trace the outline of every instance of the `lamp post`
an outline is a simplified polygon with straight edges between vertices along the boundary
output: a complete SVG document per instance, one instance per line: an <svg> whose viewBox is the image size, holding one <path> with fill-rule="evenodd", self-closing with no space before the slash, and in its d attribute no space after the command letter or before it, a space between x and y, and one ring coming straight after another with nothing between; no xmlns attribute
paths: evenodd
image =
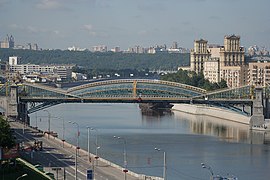
<svg viewBox="0 0 270 180"><path fill-rule="evenodd" d="M214 175L214 173L211 167L208 165L204 163L201 163L202 168L208 169L211 175L211 180L213 179Z"/></svg>
<svg viewBox="0 0 270 180"><path fill-rule="evenodd" d="M124 179L126 180L127 179L126 174L128 172L127 165L127 160L126 145L126 139L122 137L116 136L113 137L116 138L120 140L123 140L123 148L124 148L123 152L124 164L124 168L123 172L126 173L124 175Z"/></svg>
<svg viewBox="0 0 270 180"><path fill-rule="evenodd" d="M50 123L51 115L49 111L45 109L46 110L42 110L48 113L48 139L51 131L50 130Z"/></svg>
<svg viewBox="0 0 270 180"><path fill-rule="evenodd" d="M37 122L37 117L38 119L37 113L36 111L35 116L36 123L35 126L36 124L35 128L38 129Z"/></svg>
<svg viewBox="0 0 270 180"><path fill-rule="evenodd" d="M163 151L163 179L166 180L166 151L162 150L158 148L155 148L156 151Z"/></svg>
<svg viewBox="0 0 270 180"><path fill-rule="evenodd" d="M88 159L90 162L90 128L92 127L87 126L87 137L88 151Z"/></svg>
<svg viewBox="0 0 270 180"><path fill-rule="evenodd" d="M24 174L15 179L18 180L24 177L28 176L28 174Z"/></svg>
<svg viewBox="0 0 270 180"><path fill-rule="evenodd" d="M65 122L64 118L58 117L53 117L58 119L61 120L62 118L62 137L63 147L64 149L65 135Z"/></svg>
<svg viewBox="0 0 270 180"><path fill-rule="evenodd" d="M90 130L94 130L96 133L96 141L95 139L96 143L95 141L96 148L95 157L96 161L96 165L98 165L98 158L99 158L98 154L98 150L100 147L98 145L98 130L95 128L91 127Z"/></svg>
<svg viewBox="0 0 270 180"><path fill-rule="evenodd" d="M75 180L77 180L77 158L79 147L79 135L80 137L79 127L78 123L70 121L68 122L74 124L77 126L77 146L75 152Z"/></svg>

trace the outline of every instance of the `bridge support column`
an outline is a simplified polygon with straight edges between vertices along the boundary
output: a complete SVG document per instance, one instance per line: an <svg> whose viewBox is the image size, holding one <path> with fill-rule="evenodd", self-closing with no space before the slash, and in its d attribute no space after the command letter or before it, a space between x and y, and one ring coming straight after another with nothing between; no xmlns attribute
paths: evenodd
<svg viewBox="0 0 270 180"><path fill-rule="evenodd" d="M12 117L17 117L18 113L18 107L17 109L18 103L18 88L16 84L12 85L11 84L10 91L10 96L7 97L7 101L6 116L9 117L9 116Z"/></svg>
<svg viewBox="0 0 270 180"><path fill-rule="evenodd" d="M253 101L253 113L250 120L250 124L251 128L253 126L260 126L264 124L264 115L263 98L263 89L261 88L256 88L255 91L255 97L256 97Z"/></svg>
<svg viewBox="0 0 270 180"><path fill-rule="evenodd" d="M270 117L270 108L269 110L270 106L270 101L269 97L266 96L265 98L264 109L265 114L264 112L265 119L269 119Z"/></svg>
<svg viewBox="0 0 270 180"><path fill-rule="evenodd" d="M30 120L30 119L28 115L28 108L27 103L19 103L18 106L18 119L26 124L28 124L29 126Z"/></svg>

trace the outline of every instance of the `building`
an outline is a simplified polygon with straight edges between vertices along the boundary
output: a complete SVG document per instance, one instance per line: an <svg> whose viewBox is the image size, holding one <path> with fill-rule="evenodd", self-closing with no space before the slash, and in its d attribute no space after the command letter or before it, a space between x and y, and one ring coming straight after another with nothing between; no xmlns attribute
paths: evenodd
<svg viewBox="0 0 270 180"><path fill-rule="evenodd" d="M225 66L220 69L220 79L222 79L226 81L228 87L233 88L239 87L247 84L247 74L248 66L244 65L240 66Z"/></svg>
<svg viewBox="0 0 270 180"><path fill-rule="evenodd" d="M248 82L247 79L247 67L245 64L244 52L244 48L240 46L240 36L232 35L226 36L224 38L224 45L222 46L213 44L208 46L208 41L202 39L194 41L194 49L191 50L190 57L190 70L198 73L203 72L206 79L213 83L217 83L224 79L227 83L228 87L238 87L244 85Z"/></svg>
<svg viewBox="0 0 270 180"><path fill-rule="evenodd" d="M245 64L244 54L245 52L244 48L240 46L240 36L232 35L228 36L225 36L224 39L224 48L223 46L220 50L220 64L221 68L225 66L241 66Z"/></svg>
<svg viewBox="0 0 270 180"><path fill-rule="evenodd" d="M9 64L10 78L14 79L15 75L30 75L37 74L50 76L53 75L62 81L67 81L71 80L72 76L72 69L73 65L46 65L26 64L20 64L20 58L15 56L11 57L9 57Z"/></svg>
<svg viewBox="0 0 270 180"><path fill-rule="evenodd" d="M14 48L15 42L15 40L13 36L11 35L12 36L7 35L5 39L2 41L0 41L0 48Z"/></svg>
<svg viewBox="0 0 270 180"><path fill-rule="evenodd" d="M112 47L111 51L116 53L121 52L120 48L121 47L117 46L113 48Z"/></svg>
<svg viewBox="0 0 270 180"><path fill-rule="evenodd" d="M211 55L207 48L207 45L208 41L201 39L199 40L195 40L194 43L194 49L191 49L190 56L190 69L191 71L195 71L197 73L203 72L204 68L204 62L210 59Z"/></svg>
<svg viewBox="0 0 270 180"><path fill-rule="evenodd" d="M12 56L10 57L9 58L9 65L16 65L20 64L21 58L16 56Z"/></svg>
<svg viewBox="0 0 270 180"><path fill-rule="evenodd" d="M221 82L220 81L220 67L219 58L211 58L211 60L207 61L204 62L204 76L206 80L207 78L210 82L215 83Z"/></svg>
<svg viewBox="0 0 270 180"><path fill-rule="evenodd" d="M249 63L248 68L248 83L249 85L264 86L268 86L270 83L270 62L264 61L259 61L257 62L253 62Z"/></svg>
<svg viewBox="0 0 270 180"><path fill-rule="evenodd" d="M54 74L57 74L61 79L61 81L70 81L72 77L72 66L55 66L54 70Z"/></svg>
<svg viewBox="0 0 270 180"><path fill-rule="evenodd" d="M93 52L107 52L107 46L103 45L99 45L97 46L93 46L92 50L93 48Z"/></svg>

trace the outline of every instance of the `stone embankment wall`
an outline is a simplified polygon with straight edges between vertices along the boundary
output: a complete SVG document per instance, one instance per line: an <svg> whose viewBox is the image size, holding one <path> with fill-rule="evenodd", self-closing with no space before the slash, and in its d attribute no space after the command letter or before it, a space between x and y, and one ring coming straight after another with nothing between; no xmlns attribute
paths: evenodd
<svg viewBox="0 0 270 180"><path fill-rule="evenodd" d="M204 115L219 118L226 120L240 123L249 125L250 121L250 117L242 115L232 111L220 108L204 105L183 104L174 104L174 105L172 109L176 111L179 111L196 115Z"/></svg>

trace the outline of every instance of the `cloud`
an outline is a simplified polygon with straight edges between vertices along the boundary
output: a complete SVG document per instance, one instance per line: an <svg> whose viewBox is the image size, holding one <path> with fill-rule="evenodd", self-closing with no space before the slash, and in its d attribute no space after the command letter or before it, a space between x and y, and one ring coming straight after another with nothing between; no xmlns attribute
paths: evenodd
<svg viewBox="0 0 270 180"><path fill-rule="evenodd" d="M34 26L29 25L27 26L21 26L17 24L10 24L8 27L13 30L16 30L26 32L30 34L43 33L47 33L57 35L61 35L61 32L58 30L52 30L43 28L39 28Z"/></svg>
<svg viewBox="0 0 270 180"><path fill-rule="evenodd" d="M213 15L208 18L211 20L221 20L221 17Z"/></svg>
<svg viewBox="0 0 270 180"><path fill-rule="evenodd" d="M147 35L148 33L148 31L146 30L142 30L138 32L138 35L143 36Z"/></svg>
<svg viewBox="0 0 270 180"><path fill-rule="evenodd" d="M59 9L61 6L62 8L62 6L59 0L41 0L41 2L39 2L36 6L37 8L42 9Z"/></svg>
<svg viewBox="0 0 270 180"><path fill-rule="evenodd" d="M87 24L83 26L83 29L87 31L92 31L93 30L93 26L91 24Z"/></svg>
<svg viewBox="0 0 270 180"><path fill-rule="evenodd" d="M83 25L82 29L88 32L88 34L93 35L91 36L95 36L98 34L93 30L93 26L90 24L87 24Z"/></svg>
<svg viewBox="0 0 270 180"><path fill-rule="evenodd" d="M82 30L86 31L89 35L95 37L104 38L109 37L108 33L105 32L101 30L97 31L96 28L95 30L91 24L85 24L84 26L83 24Z"/></svg>
<svg viewBox="0 0 270 180"><path fill-rule="evenodd" d="M5 6L11 2L7 0L0 0L0 9L4 8L2 9L4 9Z"/></svg>

